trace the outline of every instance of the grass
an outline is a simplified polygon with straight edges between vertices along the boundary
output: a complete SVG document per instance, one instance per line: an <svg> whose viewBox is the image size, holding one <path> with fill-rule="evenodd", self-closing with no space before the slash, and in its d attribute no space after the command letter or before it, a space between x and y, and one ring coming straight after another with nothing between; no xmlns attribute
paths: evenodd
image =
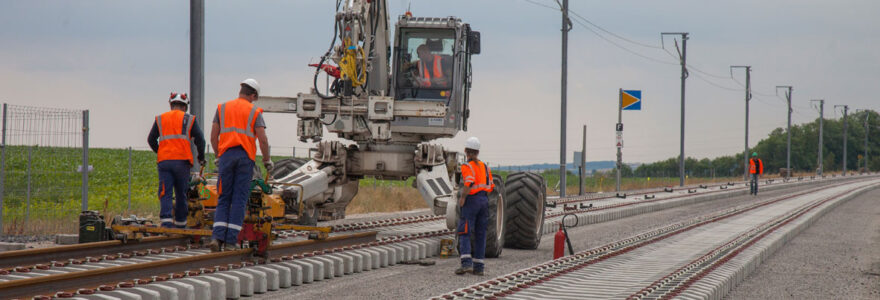
<svg viewBox="0 0 880 300"><path fill-rule="evenodd" d="M82 150L69 148L8 146L6 150L6 175L3 194L3 233L10 235L41 233L74 233L78 231L78 216L80 212L82 174L76 171L82 160ZM89 152L89 160L93 168L89 175L89 209L103 211L106 216L136 214L143 217L158 218L158 213L156 157L151 151L135 150L131 152L132 173L131 182L131 205L129 209L128 149L106 149L92 148ZM419 193L412 185L413 178L403 181L390 181L367 178L360 181L359 193L345 210L347 214L403 211L428 207ZM621 190L643 189L678 185L678 178L622 178ZM585 188L587 192L614 192L615 183L613 175L587 177ZM738 178L688 178L687 184L733 181L742 179ZM544 174L548 184L548 195L556 195L555 187L558 177L553 170ZM566 194L573 195L578 193L577 176L569 175ZM208 172L213 172L213 156L208 154ZM29 150L31 155L30 176L28 180L28 154ZM501 171L498 175L506 178L507 172ZM28 181L30 182L30 198L28 199ZM272 157L277 161L284 157ZM797 175L808 176L812 174L805 173Z"/></svg>

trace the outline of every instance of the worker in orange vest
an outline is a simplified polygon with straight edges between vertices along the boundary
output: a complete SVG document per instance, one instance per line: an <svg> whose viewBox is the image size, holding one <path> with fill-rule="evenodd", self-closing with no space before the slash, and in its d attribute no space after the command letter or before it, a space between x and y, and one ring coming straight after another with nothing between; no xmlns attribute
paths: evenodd
<svg viewBox="0 0 880 300"><path fill-rule="evenodd" d="M751 177L750 184L750 194L757 195L758 189L758 175L763 174L764 166L762 160L757 157L758 156L757 152L753 152L752 157L749 161L749 172Z"/></svg>
<svg viewBox="0 0 880 300"><path fill-rule="evenodd" d="M256 80L248 78L240 83L239 98L218 105L212 126L211 144L218 157L218 171L219 175L218 188L219 195L214 217L211 248L215 252L224 249L236 249L239 233L242 227L255 166L256 152L256 140L259 140L263 163L267 171L271 171L274 165L270 158L268 139L265 132L266 125L262 115L263 110L252 103L259 98L260 87Z"/></svg>
<svg viewBox="0 0 880 300"><path fill-rule="evenodd" d="M486 238L488 226L488 194L494 190L494 185L491 172L486 164L478 159L480 143L476 137L470 137L465 144L465 152L468 163L461 165L461 174L463 183L458 204L461 209L458 227L459 243L459 250L461 258L461 267L455 270L455 274L462 275L468 273L472 273L476 275L483 275L486 244ZM473 238L473 249L471 249L471 238Z"/></svg>
<svg viewBox="0 0 880 300"><path fill-rule="evenodd" d="M169 100L170 111L156 116L147 140L151 148L157 155L157 164L159 180L160 218L161 227L172 228L182 228L186 226L187 210L187 193L193 161L193 151L197 151L197 158L200 165L204 165L205 140L195 116L186 113L189 104L189 100L186 94L171 93ZM175 197L172 204L172 193Z"/></svg>
<svg viewBox="0 0 880 300"><path fill-rule="evenodd" d="M420 87L428 88L432 87L439 88L447 88L447 81L442 68L442 58L440 55L432 54L431 53L427 45L424 44L417 47L417 54L420 60L419 63L420 78L419 83Z"/></svg>

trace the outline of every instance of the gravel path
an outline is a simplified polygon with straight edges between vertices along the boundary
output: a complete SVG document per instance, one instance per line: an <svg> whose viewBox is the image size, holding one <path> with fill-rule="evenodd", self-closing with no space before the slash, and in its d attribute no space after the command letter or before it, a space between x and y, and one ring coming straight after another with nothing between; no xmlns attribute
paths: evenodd
<svg viewBox="0 0 880 300"><path fill-rule="evenodd" d="M437 265L428 267L403 265L333 279L255 296L254 299L273 299L293 297L301 299L422 299L434 296L505 274L548 261L552 258L553 235L545 235L538 250L526 250L504 249L501 258L487 260L486 276L456 276L452 272L458 265L458 259L436 259ZM757 197L743 196L722 199L635 216L603 223L568 229L575 252L595 247L641 233L660 226L666 225L713 212L792 192L803 188L790 188L781 190L766 192Z"/></svg>
<svg viewBox="0 0 880 300"><path fill-rule="evenodd" d="M728 295L726 299L880 299L880 200L880 190L874 190L849 201L831 211L797 236L777 252Z"/></svg>

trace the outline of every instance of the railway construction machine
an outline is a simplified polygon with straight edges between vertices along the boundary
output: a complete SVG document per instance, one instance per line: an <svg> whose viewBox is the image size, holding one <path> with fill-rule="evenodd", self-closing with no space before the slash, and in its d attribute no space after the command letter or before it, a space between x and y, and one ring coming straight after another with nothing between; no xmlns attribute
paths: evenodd
<svg viewBox="0 0 880 300"><path fill-rule="evenodd" d="M414 17L409 11L397 19L392 39L385 0L348 0L343 3L337 0L332 43L318 64L309 65L316 68L312 90L292 97L261 96L255 103L266 112L297 114L297 136L301 141L318 143L310 160L291 158L278 161L272 173L276 190L285 202L285 213L304 225L313 225L319 220L343 219L346 207L358 192L358 180L368 177L390 180L404 180L415 177L413 184L436 215L446 215L448 229L455 228L459 217L458 186L463 155L432 142L440 138L452 138L460 131L467 131L472 76L471 57L480 53L480 33L457 17ZM539 244L543 227L546 184L541 176L531 173L510 173L505 183L499 176L494 176L496 187L490 198L487 257L497 257L504 246L516 248L535 249ZM325 94L316 86L321 71L335 78ZM338 140L323 140L324 129L337 135Z"/></svg>

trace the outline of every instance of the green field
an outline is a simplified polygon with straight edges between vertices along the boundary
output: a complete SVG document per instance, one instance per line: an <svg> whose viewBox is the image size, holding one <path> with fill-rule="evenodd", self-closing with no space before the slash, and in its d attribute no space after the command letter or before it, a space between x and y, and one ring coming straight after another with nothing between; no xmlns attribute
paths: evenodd
<svg viewBox="0 0 880 300"><path fill-rule="evenodd" d="M4 234L17 234L29 232L75 232L77 219L81 205L81 191L82 175L76 170L82 163L82 150L71 148L43 147L9 146L6 150L6 175L4 187L3 220ZM156 163L156 156L152 151L136 150L131 151L131 207L129 211L129 151L125 149L113 149L91 148L89 152L89 163L93 168L89 175L88 196L90 210L106 210L108 215L125 214L135 214L148 217L158 217L159 204L157 196L158 181ZM30 203L28 213L28 148L31 148ZM209 168L206 172L213 172L213 154L208 154ZM273 157L274 161L283 157ZM28 222L24 222L27 216Z"/></svg>
<svg viewBox="0 0 880 300"><path fill-rule="evenodd" d="M6 149L6 175L4 187L3 220L4 234L43 233L71 233L77 231L77 217L80 211L82 174L76 171L82 160L82 150L70 148L10 146ZM90 210L105 211L108 216L135 214L142 217L158 219L158 213L156 156L152 151L137 150L131 151L131 209L129 209L129 151L125 149L110 149L94 148L89 150L89 162L94 168L89 174L88 197ZM413 178L403 181L376 180L370 177L360 181L360 193L353 201L350 212L355 213L418 208L424 204L412 185ZM622 178L621 188L625 190L638 189L677 184L678 178L642 178ZM590 192L605 192L614 191L615 181L613 174L599 174L585 179L585 191ZM548 182L548 195L555 195L559 176L558 171L548 170L541 173ZM575 174L567 173L567 194L575 194L578 190L578 180ZM31 154L30 198L28 206L28 150ZM208 172L214 172L213 155L208 154ZM710 181L709 179L693 178L687 183L701 183ZM499 175L506 178L508 171L494 171ZM273 156L274 161L286 158ZM401 197L416 199L391 199ZM718 177L717 181L729 180Z"/></svg>

